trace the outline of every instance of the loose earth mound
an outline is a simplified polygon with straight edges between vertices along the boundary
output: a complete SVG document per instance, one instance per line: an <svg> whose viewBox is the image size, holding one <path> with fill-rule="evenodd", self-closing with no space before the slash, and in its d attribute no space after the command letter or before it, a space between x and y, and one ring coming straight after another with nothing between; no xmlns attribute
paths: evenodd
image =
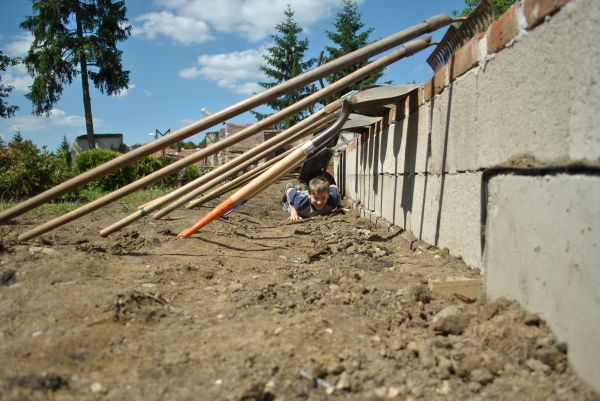
<svg viewBox="0 0 600 401"><path fill-rule="evenodd" d="M279 182L231 216L210 225L189 239L176 241L175 236L209 210L178 211L160 222L147 218L104 240L97 232L123 214L114 209L93 214L27 243L16 243L16 235L40 223L40 218L22 217L0 227L0 400L419 400L599 400L599 396L577 378L567 361L568 347L555 339L542 319L503 299L490 303L459 294L437 292L432 283L452 279L478 279L481 275L444 251L432 248L404 233L391 233L357 218L354 211L289 224L277 203L284 184Z"/></svg>

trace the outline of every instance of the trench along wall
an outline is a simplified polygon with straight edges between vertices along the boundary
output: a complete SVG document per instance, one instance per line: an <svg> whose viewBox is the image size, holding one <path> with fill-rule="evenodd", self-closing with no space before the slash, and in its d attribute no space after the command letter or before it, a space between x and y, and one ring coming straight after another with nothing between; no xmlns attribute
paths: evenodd
<svg viewBox="0 0 600 401"><path fill-rule="evenodd" d="M348 199L355 201L365 217L410 231L417 237L438 247L447 247L451 254L461 256L468 265L483 269L486 297L493 299L502 296L518 300L528 309L541 315L550 325L561 341L568 342L570 361L582 378L600 390L600 295L600 141L600 42L600 2L593 0L527 0L513 6L484 33L466 43L447 64L405 101L390 107L390 112L334 159L334 166L338 181ZM585 168L572 168L573 163L584 164ZM517 167L503 171L498 166ZM498 174L485 175L495 168Z"/></svg>

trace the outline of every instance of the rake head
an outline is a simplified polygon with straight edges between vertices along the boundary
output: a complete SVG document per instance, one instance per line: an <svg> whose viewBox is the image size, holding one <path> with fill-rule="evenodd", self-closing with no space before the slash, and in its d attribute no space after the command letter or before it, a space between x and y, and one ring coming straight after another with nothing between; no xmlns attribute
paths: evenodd
<svg viewBox="0 0 600 401"><path fill-rule="evenodd" d="M427 58L427 62L435 72L445 65L448 61L463 44L478 33L486 30L489 25L495 20L495 10L490 0L482 0L480 3L466 19L459 24L454 24L450 25L446 33L431 55Z"/></svg>

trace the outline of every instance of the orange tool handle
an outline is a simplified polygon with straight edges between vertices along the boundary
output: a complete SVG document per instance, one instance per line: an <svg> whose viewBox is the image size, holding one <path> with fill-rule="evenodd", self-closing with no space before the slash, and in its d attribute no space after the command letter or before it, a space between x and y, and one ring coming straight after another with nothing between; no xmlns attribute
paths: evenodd
<svg viewBox="0 0 600 401"><path fill-rule="evenodd" d="M211 222L217 219L227 212L233 209L236 205L234 201L230 197L224 201L213 209L213 210L199 220L191 227L183 231L177 235L177 239L186 238L193 234Z"/></svg>

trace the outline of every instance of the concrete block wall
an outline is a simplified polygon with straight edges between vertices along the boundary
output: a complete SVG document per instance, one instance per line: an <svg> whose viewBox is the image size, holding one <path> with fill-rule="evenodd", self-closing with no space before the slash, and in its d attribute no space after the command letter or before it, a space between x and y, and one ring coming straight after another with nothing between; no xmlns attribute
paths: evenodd
<svg viewBox="0 0 600 401"><path fill-rule="evenodd" d="M358 202L364 216L380 220L412 232L418 238L462 257L468 265L482 269L485 279L486 295L492 299L502 296L519 300L523 305L546 319L560 339L569 342L571 361L581 376L600 390L600 346L580 337L600 338L600 297L596 296L600 275L598 252L600 193L583 187L599 188L600 171L600 61L600 2L596 0L523 0L513 6L484 32L468 41L443 68L404 101L394 106L390 113L401 118L393 119L386 116L335 159L338 176L347 198ZM578 253L576 279L564 246L562 235L572 231L581 237L576 248ZM580 299L585 301L589 315L568 312ZM546 244L542 258L530 241ZM519 180L512 180L515 171L503 171L498 167L518 167ZM556 191L564 195L562 202L551 203ZM553 181L537 191L525 189L539 187L540 180ZM573 287L573 291L559 291L566 281ZM486 173L498 169L498 174L487 181ZM584 170L570 168L575 162L587 166ZM508 215L511 226L499 224ZM551 233L548 239L541 233Z"/></svg>

